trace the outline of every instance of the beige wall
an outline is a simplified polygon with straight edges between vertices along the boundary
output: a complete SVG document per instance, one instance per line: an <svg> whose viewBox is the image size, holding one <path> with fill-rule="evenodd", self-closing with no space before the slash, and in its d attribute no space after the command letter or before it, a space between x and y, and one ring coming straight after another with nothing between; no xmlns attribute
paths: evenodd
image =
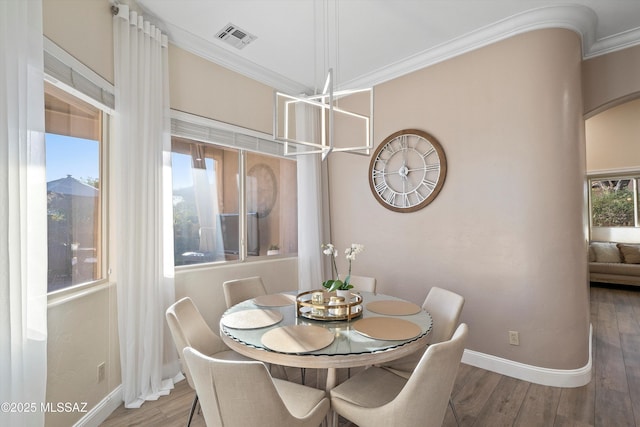
<svg viewBox="0 0 640 427"><path fill-rule="evenodd" d="M87 402L89 411L121 383L117 328L115 284L105 284L88 292L78 293L65 293L49 298L48 321L48 355L47 402ZM112 19L109 0L43 0L43 23L44 35L108 81L113 83L113 46ZM72 425L85 414L76 412L72 413L46 413L46 426L63 427ZM106 378L99 382L97 376L97 366L104 362Z"/></svg>
<svg viewBox="0 0 640 427"><path fill-rule="evenodd" d="M273 293L293 290L297 289L297 258L279 258L243 263L229 263L213 268L209 267L197 268L179 268L176 272L176 300L189 295L198 307L206 321L214 331L219 331L218 323L222 314L226 309L222 285L224 281L245 277L260 276L268 292Z"/></svg>
<svg viewBox="0 0 640 427"><path fill-rule="evenodd" d="M635 169L640 171L640 98L616 106L591 117L586 122L587 172L592 173L600 171L623 170Z"/></svg>
<svg viewBox="0 0 640 427"><path fill-rule="evenodd" d="M589 174L596 175L604 173L609 175L618 173L622 174L632 172L636 174L640 172L640 98L610 108L586 120L586 136L587 170ZM640 229L624 227L593 227L591 231L590 240L610 241L636 243L640 241Z"/></svg>
<svg viewBox="0 0 640 427"><path fill-rule="evenodd" d="M330 158L333 241L341 246L354 242L365 243L366 249L354 266L354 274L376 275L380 290L422 303L431 285L444 286L465 295L467 302L462 319L471 325L470 349L537 366L568 369L584 366L587 357L588 295L582 208L584 204L584 143L582 133L580 85L580 42L575 34L561 30L548 30L525 34L376 87L376 143L397 129L415 127L431 132L441 141L450 163L445 188L433 204L415 214L401 215L383 209L371 196L367 181L368 158L335 153ZM120 383L115 293L113 286L69 300L50 300L49 331L48 401L99 401ZM271 133L272 89L170 46L171 102L175 109ZM44 0L44 34L109 81L113 81L111 17L108 0ZM297 260L280 258L256 263L230 264L220 268L181 268L176 273L176 297L191 295L213 328L225 307L220 286L225 279L261 274L269 291L294 289L297 282ZM60 414L47 414L47 426L66 426L75 421ZM507 346L507 330L520 330L521 347ZM107 378L103 384L95 381L97 364L107 362Z"/></svg>
<svg viewBox="0 0 640 427"><path fill-rule="evenodd" d="M637 98L640 94L640 45L590 59L583 62L583 76L584 112L588 117L620 103L630 98Z"/></svg>
<svg viewBox="0 0 640 427"><path fill-rule="evenodd" d="M114 284L105 284L79 294L49 298L48 319L48 357L47 402L86 402L89 411L121 383L120 377L119 348L117 341L116 294ZM71 426L85 414L74 412L48 412L46 416L46 426ZM97 367L101 363L105 363L105 379L98 382Z"/></svg>
<svg viewBox="0 0 640 427"><path fill-rule="evenodd" d="M43 0L43 26L44 34L55 43L109 82L114 83L112 15L110 11L110 4L108 0Z"/></svg>
<svg viewBox="0 0 640 427"><path fill-rule="evenodd" d="M88 402L87 409L92 409L121 384L115 283L109 283L85 293L68 293L49 298L48 321L48 357L47 402ZM272 89L201 59L170 45L170 62L172 108L257 130L271 133ZM112 18L109 0L43 0L44 35L108 81L113 82L113 50ZM192 296L212 328L217 331L218 318L225 309L221 285L224 280L255 275L262 276L268 290L275 292L297 288L297 262L295 258L274 258L265 261L246 263L234 263L214 268L183 268L176 272L176 297ZM66 427L78 421L84 413L46 413L46 425L52 427ZM106 378L101 383L97 379L97 366L102 363L106 364Z"/></svg>
<svg viewBox="0 0 640 427"><path fill-rule="evenodd" d="M170 100L172 109L178 110L232 124L242 127L271 134L273 123L273 89L267 86L228 70L170 44L169 54L170 80Z"/></svg>
<svg viewBox="0 0 640 427"><path fill-rule="evenodd" d="M583 91L585 100L586 128L587 162L587 170L591 175L606 172L640 172L640 45L626 49L583 61ZM640 239L640 229L597 227L591 230L590 239L595 240L637 243Z"/></svg>
<svg viewBox="0 0 640 427"><path fill-rule="evenodd" d="M413 214L396 214L375 202L368 185L369 158L336 153L329 156L332 239L340 248L356 241L367 248L354 265L354 274L376 276L380 291L422 303L431 286L440 286L462 294L467 300L461 319L470 325L469 349L535 366L569 370L586 366L589 355L589 313L584 220L583 216L585 163L580 77L581 50L579 36L567 30L545 30L524 34L375 87L375 145L397 129L416 128L429 132L441 142L447 157L448 173L443 190L432 204ZM508 330L520 331L520 347L508 345Z"/></svg>

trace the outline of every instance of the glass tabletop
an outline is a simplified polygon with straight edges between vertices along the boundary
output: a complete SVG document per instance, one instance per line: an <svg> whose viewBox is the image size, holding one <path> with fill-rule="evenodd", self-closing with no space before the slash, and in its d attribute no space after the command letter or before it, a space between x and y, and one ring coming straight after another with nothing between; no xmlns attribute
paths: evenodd
<svg viewBox="0 0 640 427"><path fill-rule="evenodd" d="M349 321L337 321L315 320L304 317L297 317L295 303L286 306L276 307L268 307L268 310L274 310L282 313L282 320L270 326L253 329L241 329L231 328L224 325L224 317L245 310L253 310L265 307L259 307L251 300L247 300L232 307L223 314L220 324L221 333L245 345L259 349L270 351L262 342L263 335L273 329L293 325L311 325L323 327L331 332L335 338L331 344L321 349L302 353L306 355L327 356L348 355L374 353L399 347L419 339L429 333L432 327L432 318L423 308L416 314L394 316L377 313L367 310L367 304L374 301L405 301L399 298L383 294L366 292L359 292L363 299L361 315ZM373 317L386 317L405 320L416 324L420 329L419 335L406 340L381 340L368 337L354 329L354 325L360 320ZM293 292L289 294L297 294Z"/></svg>

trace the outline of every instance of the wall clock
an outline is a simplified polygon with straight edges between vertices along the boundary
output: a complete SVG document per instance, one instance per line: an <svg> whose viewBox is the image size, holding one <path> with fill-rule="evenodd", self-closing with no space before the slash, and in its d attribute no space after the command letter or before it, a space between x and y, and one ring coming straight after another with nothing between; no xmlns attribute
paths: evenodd
<svg viewBox="0 0 640 427"><path fill-rule="evenodd" d="M263 163L259 163L250 168L247 175L253 181L249 183L247 206L248 212L257 212L259 218L263 218L268 216L274 206L277 197L278 189L278 185L276 177L271 167Z"/></svg>
<svg viewBox="0 0 640 427"><path fill-rule="evenodd" d="M371 191L378 202L383 206L393 211L406 213L418 210L426 206L434 200L443 186L446 174L447 165L444 151L438 141L431 135L423 131L412 129L406 129L394 133L386 138L376 149L371 160L369 170L369 180Z"/></svg>

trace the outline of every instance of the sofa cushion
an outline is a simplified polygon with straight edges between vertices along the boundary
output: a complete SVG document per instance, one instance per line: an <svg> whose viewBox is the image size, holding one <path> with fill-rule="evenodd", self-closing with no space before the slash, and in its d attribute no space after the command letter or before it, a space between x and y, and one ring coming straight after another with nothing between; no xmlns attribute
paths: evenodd
<svg viewBox="0 0 640 427"><path fill-rule="evenodd" d="M589 262L595 262L596 260L596 256L595 251L592 244L589 244L588 253Z"/></svg>
<svg viewBox="0 0 640 427"><path fill-rule="evenodd" d="M619 250L622 255L623 262L629 264L640 264L640 245L624 244L618 242L617 246Z"/></svg>
<svg viewBox="0 0 640 427"><path fill-rule="evenodd" d="M612 263L603 263L595 262L593 263L589 263L589 269L590 273L603 274L613 274L623 276L635 276L640 279L640 264Z"/></svg>
<svg viewBox="0 0 640 427"><path fill-rule="evenodd" d="M622 263L620 252L616 243L612 242L591 242L590 246L592 247L595 253L595 262L606 263Z"/></svg>

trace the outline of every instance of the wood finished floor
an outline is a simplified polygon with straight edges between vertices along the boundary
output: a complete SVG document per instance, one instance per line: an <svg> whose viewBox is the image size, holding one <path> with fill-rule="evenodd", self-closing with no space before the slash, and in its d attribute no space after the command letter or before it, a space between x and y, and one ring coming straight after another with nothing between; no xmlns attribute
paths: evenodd
<svg viewBox="0 0 640 427"><path fill-rule="evenodd" d="M497 427L501 426L544 427L605 427L640 426L640 288L599 286L595 285L591 287L591 320L593 328L593 359L592 380L588 385L577 388L558 388L539 385L519 380L467 365L461 363L452 394L462 427ZM178 383L170 395L145 404L137 410L118 408L101 426L184 426L194 394L185 381ZM306 383L311 386L323 381L312 370L307 370ZM449 407L442 426L455 427L456 423ZM286 374L291 380L300 381L300 370L287 368ZM195 415L191 425L195 427L206 426L201 413ZM351 423L340 418L340 427L356 427Z"/></svg>

